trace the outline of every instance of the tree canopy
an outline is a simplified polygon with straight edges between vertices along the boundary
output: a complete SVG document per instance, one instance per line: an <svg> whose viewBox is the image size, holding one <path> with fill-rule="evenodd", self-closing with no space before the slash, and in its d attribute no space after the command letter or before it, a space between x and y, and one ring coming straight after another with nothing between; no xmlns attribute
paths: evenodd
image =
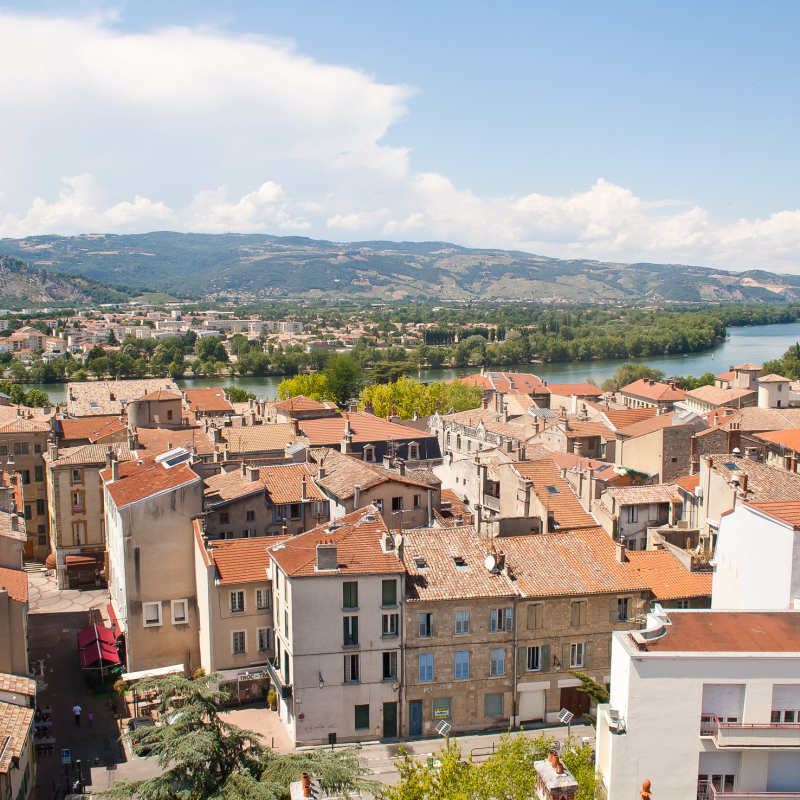
<svg viewBox="0 0 800 800"><path fill-rule="evenodd" d="M385 384L373 384L364 388L361 393L359 406L362 410L367 403L371 403L376 416L385 417L389 414L396 414L402 419L412 419L414 415L423 416L436 412L447 413L452 409L462 411L476 408L481 405L482 391L481 387L459 382L446 383L439 381L426 384L410 378L402 377L393 383Z"/></svg>

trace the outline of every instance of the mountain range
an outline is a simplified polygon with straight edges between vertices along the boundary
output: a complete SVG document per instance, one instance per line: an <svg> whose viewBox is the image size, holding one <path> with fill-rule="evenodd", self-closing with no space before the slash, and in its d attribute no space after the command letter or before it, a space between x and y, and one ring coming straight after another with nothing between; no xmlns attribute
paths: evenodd
<svg viewBox="0 0 800 800"><path fill-rule="evenodd" d="M349 296L384 299L495 300L541 300L583 302L767 302L800 301L800 278L761 271L733 272L689 265L640 263L628 264L589 260L564 260L517 251L467 248L444 242L401 243L381 241L342 243L298 237L281 237L257 234L187 234L167 232L125 235L97 234L73 236L52 235L0 240L0 254L28 262L33 270L58 275L60 280L75 281L74 291L127 293L134 286L181 296L193 294L209 297L232 295L245 299L263 297L324 297ZM79 283L94 280L94 287Z"/></svg>

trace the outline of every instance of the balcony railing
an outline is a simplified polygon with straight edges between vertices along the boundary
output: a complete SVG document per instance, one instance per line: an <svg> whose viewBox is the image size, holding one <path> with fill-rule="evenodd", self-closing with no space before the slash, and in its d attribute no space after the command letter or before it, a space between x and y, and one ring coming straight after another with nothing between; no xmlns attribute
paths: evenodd
<svg viewBox="0 0 800 800"><path fill-rule="evenodd" d="M698 785L697 800L798 800L800 797L800 792L751 792L729 791L723 792L716 789L712 783L708 782L700 782Z"/></svg>
<svg viewBox="0 0 800 800"><path fill-rule="evenodd" d="M483 494L483 505L488 508L499 513L500 511L500 498L487 494Z"/></svg>
<svg viewBox="0 0 800 800"><path fill-rule="evenodd" d="M752 747L765 748L800 748L800 724L782 723L747 724L723 721L713 714L701 714L700 735L713 737L718 748L735 748L739 749ZM725 793L726 797L731 793Z"/></svg>

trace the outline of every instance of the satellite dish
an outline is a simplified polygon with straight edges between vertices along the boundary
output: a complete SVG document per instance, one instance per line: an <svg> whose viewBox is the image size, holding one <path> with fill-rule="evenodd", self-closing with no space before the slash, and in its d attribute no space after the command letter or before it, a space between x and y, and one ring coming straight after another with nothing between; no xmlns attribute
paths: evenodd
<svg viewBox="0 0 800 800"><path fill-rule="evenodd" d="M497 564L497 557L494 553L490 553L485 556L484 564L487 570L492 571L496 568Z"/></svg>
<svg viewBox="0 0 800 800"><path fill-rule="evenodd" d="M396 534L394 537L394 541L395 547L399 548L402 544L402 534Z"/></svg>

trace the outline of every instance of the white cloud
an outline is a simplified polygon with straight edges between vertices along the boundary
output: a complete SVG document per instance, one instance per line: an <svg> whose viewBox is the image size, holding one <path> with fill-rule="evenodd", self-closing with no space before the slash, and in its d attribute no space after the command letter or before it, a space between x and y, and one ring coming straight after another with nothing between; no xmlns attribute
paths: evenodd
<svg viewBox="0 0 800 800"><path fill-rule="evenodd" d="M165 229L206 232L240 231L346 237L448 240L468 246L521 249L552 256L706 264L710 266L800 271L800 210L782 210L765 219L718 222L694 203L664 198L641 198L631 189L599 177L588 190L555 196L535 192L519 197L483 197L436 172L414 173L408 147L387 145L385 135L406 113L411 87L385 84L357 69L317 62L284 40L178 27L133 34L120 33L104 18L50 18L0 12L5 54L0 65L0 104L15 111L13 124L4 127L4 146L0 151L0 235L16 237L42 233L125 232Z"/></svg>

